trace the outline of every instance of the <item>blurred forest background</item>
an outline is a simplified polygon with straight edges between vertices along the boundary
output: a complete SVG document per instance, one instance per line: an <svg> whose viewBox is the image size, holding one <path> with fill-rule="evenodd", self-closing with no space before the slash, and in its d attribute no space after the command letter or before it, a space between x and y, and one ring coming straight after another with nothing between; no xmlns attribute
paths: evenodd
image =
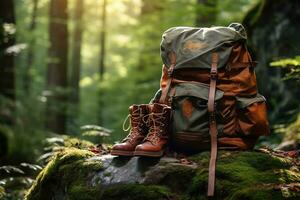
<svg viewBox="0 0 300 200"><path fill-rule="evenodd" d="M112 143L121 139L127 134L122 131L122 123L128 112L128 108L131 104L148 103L158 88L162 63L159 55L161 35L165 29L175 26L197 26L228 25L232 22L239 22L244 24L249 35L248 45L259 64L256 70L260 92L267 97L272 135L261 139L259 145L266 145L276 148L281 142L299 146L300 132L300 93L298 80L300 76L300 41L299 37L300 27L300 1L293 0L143 0L0 0L0 165L17 165L23 162L37 163L37 159L44 151L43 147L47 138L59 135L82 138L96 142ZM0 195L1 193L1 184L7 184L0 180ZM108 132L110 136L102 138Z"/></svg>

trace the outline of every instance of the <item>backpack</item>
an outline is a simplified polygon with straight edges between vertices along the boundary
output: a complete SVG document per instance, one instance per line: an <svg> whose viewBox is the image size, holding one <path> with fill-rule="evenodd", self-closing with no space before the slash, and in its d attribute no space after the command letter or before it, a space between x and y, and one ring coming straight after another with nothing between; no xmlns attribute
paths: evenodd
<svg viewBox="0 0 300 200"><path fill-rule="evenodd" d="M160 85L160 89L156 94L152 101L170 105L172 109L172 124L170 125L171 135L171 144L178 150L190 152L197 152L201 150L211 148L211 155L209 167L208 190L208 196L213 196L214 192L215 178L215 171L217 155L217 149L240 149L244 150L253 148L259 136L269 134L269 126L267 118L266 100L262 95L258 93L255 71L256 62L253 62L246 45L247 36L244 27L240 24L234 23L226 27L195 28L191 27L177 27L171 28L163 33L161 45L161 56L163 63L162 75Z"/></svg>

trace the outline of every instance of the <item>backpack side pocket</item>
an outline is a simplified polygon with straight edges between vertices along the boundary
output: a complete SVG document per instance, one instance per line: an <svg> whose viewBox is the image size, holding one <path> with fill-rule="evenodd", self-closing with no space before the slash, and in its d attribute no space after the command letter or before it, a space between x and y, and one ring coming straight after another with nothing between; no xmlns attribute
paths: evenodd
<svg viewBox="0 0 300 200"><path fill-rule="evenodd" d="M270 131L269 130L269 125L267 117L267 112L266 101L265 97L259 94L258 94L254 97L236 97L237 103L237 132L243 135L257 137L261 135L268 135Z"/></svg>

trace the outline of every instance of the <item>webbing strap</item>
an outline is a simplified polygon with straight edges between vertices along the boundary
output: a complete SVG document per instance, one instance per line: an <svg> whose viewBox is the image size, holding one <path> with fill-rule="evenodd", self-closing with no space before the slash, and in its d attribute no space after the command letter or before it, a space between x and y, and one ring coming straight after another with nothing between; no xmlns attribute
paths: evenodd
<svg viewBox="0 0 300 200"><path fill-rule="evenodd" d="M217 53L212 53L212 59L210 75L210 83L208 101L208 111L210 116L209 120L210 126L209 133L210 131L211 141L211 154L209 166L209 170L208 187L207 196L212 196L214 195L215 183L215 172L216 168L217 150L217 127L215 115L215 97L216 91L217 71L217 66L219 58Z"/></svg>

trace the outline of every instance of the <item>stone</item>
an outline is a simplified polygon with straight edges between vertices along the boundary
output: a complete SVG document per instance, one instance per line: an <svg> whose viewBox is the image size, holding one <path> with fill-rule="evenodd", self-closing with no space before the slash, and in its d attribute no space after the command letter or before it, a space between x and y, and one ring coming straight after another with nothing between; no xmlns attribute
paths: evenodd
<svg viewBox="0 0 300 200"><path fill-rule="evenodd" d="M50 199L54 199L58 200L62 199L109 200L115 199L122 200L153 200L159 199L174 200L207 199L206 195L208 174L209 152L204 152L185 158L190 162L183 162L175 158L169 157L158 158L128 157L117 157L109 155L96 155L88 151L72 148L68 148L56 155L39 174L35 182L29 190L25 199L30 200L41 199L45 200ZM300 176L298 158L292 158L276 155L269 151L260 152L254 151L219 151L217 164L216 177L216 186L215 199L296 199L300 197L299 189L300 187Z"/></svg>

